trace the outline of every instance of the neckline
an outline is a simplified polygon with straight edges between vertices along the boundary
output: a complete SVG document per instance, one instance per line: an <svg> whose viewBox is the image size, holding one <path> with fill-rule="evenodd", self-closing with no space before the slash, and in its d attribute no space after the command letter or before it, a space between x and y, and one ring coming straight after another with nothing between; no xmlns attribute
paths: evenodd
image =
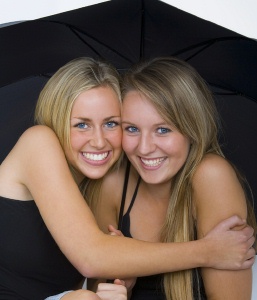
<svg viewBox="0 0 257 300"><path fill-rule="evenodd" d="M3 200L16 202L21 203L35 203L35 201L33 199L29 200L23 200L11 198L4 196L2 196L0 195L1 202Z"/></svg>

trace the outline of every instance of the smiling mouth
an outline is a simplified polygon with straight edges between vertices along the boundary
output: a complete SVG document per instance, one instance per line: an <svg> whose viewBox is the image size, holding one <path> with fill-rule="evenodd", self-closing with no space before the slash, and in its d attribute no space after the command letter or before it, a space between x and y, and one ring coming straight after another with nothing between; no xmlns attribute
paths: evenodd
<svg viewBox="0 0 257 300"><path fill-rule="evenodd" d="M146 159L140 158L142 162L142 163L148 167L155 167L160 165L165 159L165 158L150 159Z"/></svg>
<svg viewBox="0 0 257 300"><path fill-rule="evenodd" d="M110 152L107 152L99 154L96 154L84 152L81 154L87 159L93 161L102 161L106 159L109 153Z"/></svg>

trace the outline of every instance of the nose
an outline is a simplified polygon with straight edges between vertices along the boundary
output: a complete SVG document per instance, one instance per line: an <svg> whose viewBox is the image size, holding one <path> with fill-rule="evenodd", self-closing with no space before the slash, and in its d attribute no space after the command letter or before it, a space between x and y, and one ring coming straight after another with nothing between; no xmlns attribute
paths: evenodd
<svg viewBox="0 0 257 300"><path fill-rule="evenodd" d="M145 155L149 154L155 151L156 147L156 145L154 141L154 139L150 134L142 133L140 136L138 147L138 152L139 150L140 154Z"/></svg>
<svg viewBox="0 0 257 300"><path fill-rule="evenodd" d="M95 128L92 134L90 141L90 145L95 148L97 149L101 149L105 147L106 143L106 139L103 131L102 128Z"/></svg>

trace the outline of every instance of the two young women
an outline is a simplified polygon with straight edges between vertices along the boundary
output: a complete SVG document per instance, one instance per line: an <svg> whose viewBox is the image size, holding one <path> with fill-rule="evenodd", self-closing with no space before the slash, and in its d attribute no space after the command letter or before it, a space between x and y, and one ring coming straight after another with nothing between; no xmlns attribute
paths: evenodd
<svg viewBox="0 0 257 300"><path fill-rule="evenodd" d="M40 95L36 110L36 121L39 125L31 128L26 131L0 166L0 238L3 242L0 251L0 299L43 299L50 295L58 294L64 290L75 289L79 287L84 277L119 278L136 277L201 267L221 269L242 270L250 268L254 261L255 252L252 247L254 240L252 228L247 226L240 231L229 230L236 225L246 225L239 217L231 218L223 222L206 234L217 221L236 213L241 215L241 210L232 210L222 217L215 219L207 226L199 227L204 229L197 241L188 241L184 243L151 243L105 234L100 230L82 194L89 200L97 198L103 199L99 208L104 202L106 186L104 177L111 178L115 172L108 176L108 171L116 166L121 153L121 131L119 78L115 70L107 64L87 58L81 58L66 64L48 82ZM99 295L84 291L78 291L86 294L87 299L96 299ZM65 294L62 299L78 296L78 292ZM116 182L115 189L107 190L116 198L115 193L120 187ZM149 165L158 163L146 157L144 163ZM105 294L101 299L115 299ZM162 224L154 228L157 232ZM124 297L123 290L118 297ZM102 180L103 190L99 189ZM226 200L227 193L222 199Z"/></svg>

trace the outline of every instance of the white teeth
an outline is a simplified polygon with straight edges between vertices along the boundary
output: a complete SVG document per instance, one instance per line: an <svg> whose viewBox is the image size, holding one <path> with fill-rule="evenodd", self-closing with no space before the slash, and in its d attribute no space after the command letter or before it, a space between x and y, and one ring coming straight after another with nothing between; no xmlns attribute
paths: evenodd
<svg viewBox="0 0 257 300"><path fill-rule="evenodd" d="M148 160L141 158L141 161L147 166L153 167L156 166L160 165L161 163L164 159L165 158L160 158L156 159Z"/></svg>
<svg viewBox="0 0 257 300"><path fill-rule="evenodd" d="M94 154L83 152L83 154L82 152L83 156L90 160L96 161L100 161L105 159L108 155L108 152L100 154Z"/></svg>

